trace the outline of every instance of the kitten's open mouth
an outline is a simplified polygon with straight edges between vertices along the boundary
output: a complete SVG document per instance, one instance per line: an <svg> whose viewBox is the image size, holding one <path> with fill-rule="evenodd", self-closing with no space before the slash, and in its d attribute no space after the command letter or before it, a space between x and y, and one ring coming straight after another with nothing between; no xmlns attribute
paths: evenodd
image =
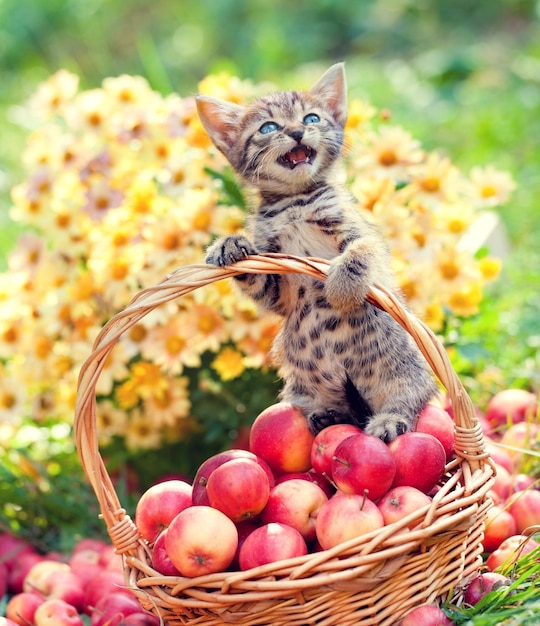
<svg viewBox="0 0 540 626"><path fill-rule="evenodd" d="M283 166L293 169L300 164L308 164L312 163L316 155L316 151L305 145L301 144L296 147L279 158L278 161Z"/></svg>

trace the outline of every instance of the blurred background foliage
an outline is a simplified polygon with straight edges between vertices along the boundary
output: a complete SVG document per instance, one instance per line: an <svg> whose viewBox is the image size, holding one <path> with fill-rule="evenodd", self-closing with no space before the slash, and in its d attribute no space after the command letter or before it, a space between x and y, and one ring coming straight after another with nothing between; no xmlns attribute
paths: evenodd
<svg viewBox="0 0 540 626"><path fill-rule="evenodd" d="M176 91L183 96L195 93L200 79L221 69L254 81L270 81L281 88L305 86L314 74L337 60L346 61L350 95L371 101L379 109L389 109L394 122L405 127L429 149L441 149L463 170L488 163L511 172L518 184L510 204L500 211L511 246L501 278L491 288L478 316L455 324L452 355L458 371L480 404L494 391L512 385L538 389L540 381L538 355L540 340L540 239L538 199L540 195L540 3L529 0L500 0L493 2L426 0L296 0L200 0L196 2L181 0L0 0L0 269L5 267L5 254L12 246L18 227L9 220L10 190L22 177L20 155L30 129L21 106L43 80L62 67L80 75L82 88L97 88L105 77L127 74L144 76L153 88L165 94Z"/></svg>

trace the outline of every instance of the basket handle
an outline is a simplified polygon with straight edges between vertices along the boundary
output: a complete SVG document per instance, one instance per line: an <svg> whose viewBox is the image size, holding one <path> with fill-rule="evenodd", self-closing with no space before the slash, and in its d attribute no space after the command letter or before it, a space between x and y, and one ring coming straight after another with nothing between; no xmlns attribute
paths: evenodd
<svg viewBox="0 0 540 626"><path fill-rule="evenodd" d="M99 451L96 424L96 384L108 356L123 333L160 305L216 281L246 273L281 274L304 274L320 280L326 279L330 262L323 259L298 257L280 254L262 254L248 257L232 266L218 267L207 265L192 265L178 269L155 286L144 289L136 295L128 306L110 319L95 339L92 352L81 368L78 381L74 426L74 436L81 464L96 494L104 520L118 552L135 554L141 549L137 529L120 503ZM458 456L467 459L472 472L481 468L488 455L485 449L482 431L472 402L452 367L445 349L434 333L420 320L406 310L396 297L381 285L373 285L367 300L391 315L414 339L435 374L446 389L452 401L455 423L455 449Z"/></svg>

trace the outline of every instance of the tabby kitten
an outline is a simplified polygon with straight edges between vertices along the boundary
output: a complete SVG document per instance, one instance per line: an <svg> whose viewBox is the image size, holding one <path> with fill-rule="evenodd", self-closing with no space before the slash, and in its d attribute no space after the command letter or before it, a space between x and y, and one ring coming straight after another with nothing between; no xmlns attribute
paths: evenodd
<svg viewBox="0 0 540 626"><path fill-rule="evenodd" d="M218 266L230 265L252 254L274 252L331 259L327 281L319 281L302 275L240 275L236 280L241 289L263 307L284 316L282 328L272 347L284 382L280 398L300 407L306 415L313 434L333 423L353 423L387 442L412 428L418 411L437 393L437 386L418 348L407 333L386 313L365 301L370 285L377 281L395 291L395 282L391 272L389 251L377 229L362 217L352 196L334 177L343 142L347 111L344 64L336 64L330 68L308 92L280 92L260 98L246 107L204 96L196 98L199 116L215 146L222 151L238 174L259 193L259 205L249 224L250 239L240 235L227 236L214 242L208 250L206 262Z"/></svg>

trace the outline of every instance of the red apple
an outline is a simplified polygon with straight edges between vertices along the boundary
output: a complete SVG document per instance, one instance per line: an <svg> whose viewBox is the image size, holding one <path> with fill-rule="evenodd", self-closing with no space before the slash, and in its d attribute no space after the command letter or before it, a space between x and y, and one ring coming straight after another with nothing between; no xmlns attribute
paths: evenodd
<svg viewBox="0 0 540 626"><path fill-rule="evenodd" d="M440 407L430 403L428 403L418 415L415 431L427 433L436 437L441 443L445 451L447 462L453 457L454 451L454 430L455 426L454 421L447 411Z"/></svg>
<svg viewBox="0 0 540 626"><path fill-rule="evenodd" d="M255 461L248 459L235 459L225 463L213 471L208 478L207 493L210 505L226 514L234 522L238 522L256 517L266 505L270 490L270 484L266 473Z"/></svg>
<svg viewBox="0 0 540 626"><path fill-rule="evenodd" d="M240 569L239 560L239 554L243 544L248 536L255 530L261 526L257 523L252 520L248 520L236 524L238 535L238 544L234 559L229 569L236 570Z"/></svg>
<svg viewBox="0 0 540 626"><path fill-rule="evenodd" d="M396 522L430 505L432 501L430 497L416 488L407 486L396 486L382 496L377 505L382 514L385 525ZM417 517L408 524L408 528L412 528L420 522L422 518Z"/></svg>
<svg viewBox="0 0 540 626"><path fill-rule="evenodd" d="M435 486L444 473L446 456L443 446L434 436L427 433L409 432L399 436L387 445L396 461L396 472L392 486L406 485L414 487L428 494Z"/></svg>
<svg viewBox="0 0 540 626"><path fill-rule="evenodd" d="M29 572L36 563L45 560L45 557L35 552L24 552L11 563L8 574L8 590L13 594L19 593L23 591L24 581Z"/></svg>
<svg viewBox="0 0 540 626"><path fill-rule="evenodd" d="M529 553L538 547L538 543L532 539L525 535L513 535L502 542L498 548L487 557L485 564L488 570L494 571L513 564L519 557Z"/></svg>
<svg viewBox="0 0 540 626"><path fill-rule="evenodd" d="M106 545L102 550L99 556L99 564L103 569L108 570L114 570L118 571L123 572L123 564L122 559L118 553L113 545Z"/></svg>
<svg viewBox="0 0 540 626"><path fill-rule="evenodd" d="M59 599L64 601L74 607L79 611L83 610L85 594L85 590L81 581L73 571L69 570L65 571L61 570L53 571L46 575L40 582L40 590L47 600L54 599Z"/></svg>
<svg viewBox="0 0 540 626"><path fill-rule="evenodd" d="M390 448L379 438L365 433L362 433L345 438L335 449L331 467L332 479L338 489L344 493L362 495L366 493L372 501L379 499L392 485L396 471L396 464Z"/></svg>
<svg viewBox="0 0 540 626"><path fill-rule="evenodd" d="M513 470L519 470L524 457L526 456L527 450L534 449L537 442L540 441L540 432L537 424L529 422L521 422L513 424L503 433L499 443L503 446L509 446L503 449L507 452L511 460L511 466Z"/></svg>
<svg viewBox="0 0 540 626"><path fill-rule="evenodd" d="M307 420L300 410L289 403L281 402L267 408L258 415L252 426L250 434L250 450L268 463L271 469L277 474L306 471L311 468L311 452L314 436L309 429Z"/></svg>
<svg viewBox="0 0 540 626"><path fill-rule="evenodd" d="M8 588L8 570L7 566L4 562L0 561L0 599L6 595Z"/></svg>
<svg viewBox="0 0 540 626"><path fill-rule="evenodd" d="M486 438L485 441L485 447L491 458L498 466L502 466L511 474L513 470L513 465L512 458L508 451L500 447L496 441Z"/></svg>
<svg viewBox="0 0 540 626"><path fill-rule="evenodd" d="M295 528L276 522L261 526L248 535L243 544L239 554L239 562L241 570L246 570L266 564L307 554L307 546L301 534Z"/></svg>
<svg viewBox="0 0 540 626"><path fill-rule="evenodd" d="M517 530L515 521L512 515L500 505L494 505L487 513L485 520L485 528L483 546L485 552L492 552L498 548L504 540L516 534Z"/></svg>
<svg viewBox="0 0 540 626"><path fill-rule="evenodd" d="M121 592L113 592L103 597L98 601L94 610L91 615L90 626L120 626L129 615L141 613L142 609L140 603L134 595Z"/></svg>
<svg viewBox="0 0 540 626"><path fill-rule="evenodd" d="M183 576L193 577L226 570L234 558L238 542L238 532L232 520L219 510L211 507L201 505L188 508L177 515L171 523L165 537L165 546L172 562Z"/></svg>
<svg viewBox="0 0 540 626"><path fill-rule="evenodd" d="M525 529L540 524L540 492L533 489L527 489L515 493L511 496L508 502L509 511L516 523L517 533L522 534Z"/></svg>
<svg viewBox="0 0 540 626"><path fill-rule="evenodd" d="M73 546L71 553L75 554L80 551L86 551L90 550L95 552L99 554L105 547L109 545L108 543L100 539L92 538L87 537L80 540Z"/></svg>
<svg viewBox="0 0 540 626"><path fill-rule="evenodd" d="M91 615L93 610L101 598L112 593L121 592L132 595L131 593L125 586L125 582L123 574L117 571L104 571L98 576L92 579L87 585L85 590L84 607L83 609L86 614Z"/></svg>
<svg viewBox="0 0 540 626"><path fill-rule="evenodd" d="M165 537L168 529L164 529L155 542L152 549L152 567L160 573L166 576L179 576L180 574L178 570L171 561L169 556L165 547Z"/></svg>
<svg viewBox="0 0 540 626"><path fill-rule="evenodd" d="M486 409L486 418L495 429L509 425L509 424L521 422L535 417L538 409L538 401L535 394L529 392L522 389L514 389L513 388L503 390L495 394L490 400Z"/></svg>
<svg viewBox="0 0 540 626"><path fill-rule="evenodd" d="M32 546L21 539L10 533L6 532L4 533L0 533L0 553L3 563L5 563L9 572L13 564L17 562L22 556L27 554L38 555Z"/></svg>
<svg viewBox="0 0 540 626"><path fill-rule="evenodd" d="M12 620L13 622L22 626L27 626L34 623L34 619L35 613L38 607L45 602L45 598L41 594L34 592L21 592L11 597L8 602L6 608L6 617Z"/></svg>
<svg viewBox="0 0 540 626"><path fill-rule="evenodd" d="M84 626L83 621L74 607L62 600L56 599L47 600L36 609L34 617L35 626Z"/></svg>
<svg viewBox="0 0 540 626"><path fill-rule="evenodd" d="M464 601L467 605L472 606L476 605L485 595L493 590L510 585L511 581L506 577L499 573L493 572L484 572L473 578L466 588L463 598Z"/></svg>
<svg viewBox="0 0 540 626"><path fill-rule="evenodd" d="M360 428L351 424L333 424L323 429L316 435L312 445L311 454L311 464L313 468L318 474L326 476L330 479L332 468L332 461L336 447L346 438L350 436L362 433Z"/></svg>
<svg viewBox="0 0 540 626"><path fill-rule="evenodd" d="M177 514L192 504L192 486L186 482L178 480L172 480L152 485L149 489L145 491L137 503L135 515L135 523L142 537L152 544L163 529L167 527Z"/></svg>
<svg viewBox="0 0 540 626"><path fill-rule="evenodd" d="M36 591L44 594L44 582L47 576L52 572L70 572L70 568L68 564L53 560L45 559L35 563L29 571L24 580L23 587L23 591L27 592Z"/></svg>
<svg viewBox="0 0 540 626"><path fill-rule="evenodd" d="M82 549L71 553L68 562L71 570L79 579L83 585L87 585L95 576L102 572L102 567L100 564L100 553L90 549Z"/></svg>
<svg viewBox="0 0 540 626"><path fill-rule="evenodd" d="M513 477L512 486L512 491L515 492L525 490L537 486L539 480L533 476L523 473L518 473Z"/></svg>
<svg viewBox="0 0 540 626"><path fill-rule="evenodd" d="M256 461L264 470L267 475L269 482L271 488L275 482L272 471L266 462L250 451L241 449L231 449L216 454L205 460L197 470L193 483L193 493L192 497L193 505L202 505L209 506L210 504L207 493L207 485L209 477L213 471L228 461L238 459L250 459Z"/></svg>
<svg viewBox="0 0 540 626"><path fill-rule="evenodd" d="M496 463L495 464L496 472L495 481L491 489L496 493L500 501L505 501L511 493L513 479L511 475L505 467Z"/></svg>
<svg viewBox="0 0 540 626"><path fill-rule="evenodd" d="M442 609L436 606L424 604L416 607L409 612L401 622L401 626L454 626L454 622L449 619Z"/></svg>
<svg viewBox="0 0 540 626"><path fill-rule="evenodd" d="M316 522L319 511L328 498L322 489L315 483L300 479L291 479L278 484L271 490L267 504L262 513L261 518L261 523L279 522L292 527L299 531L306 542L312 542L316 537Z"/></svg>
<svg viewBox="0 0 540 626"><path fill-rule="evenodd" d="M279 484L288 480L295 479L302 479L314 483L320 487L329 499L334 494L336 490L326 477L312 470L304 472L295 472L282 475L276 478L275 485Z"/></svg>
<svg viewBox="0 0 540 626"><path fill-rule="evenodd" d="M338 494L329 499L321 508L318 515L316 529L317 539L321 546L325 550L353 538L380 528L385 524L382 514L374 503L366 497L355 494Z"/></svg>

